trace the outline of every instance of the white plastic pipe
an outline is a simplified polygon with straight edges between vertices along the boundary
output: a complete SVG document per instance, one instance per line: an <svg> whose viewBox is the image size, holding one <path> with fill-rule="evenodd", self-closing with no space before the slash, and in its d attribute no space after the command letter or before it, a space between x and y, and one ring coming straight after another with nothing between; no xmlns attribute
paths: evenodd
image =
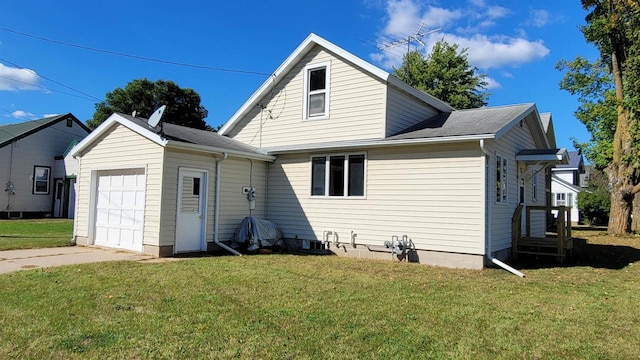
<svg viewBox="0 0 640 360"><path fill-rule="evenodd" d="M525 274L517 270L503 262L497 259L493 258L492 253L491 225L492 224L491 217L492 213L491 211L492 207L490 203L489 204L491 198L489 195L490 181L486 181L486 185L485 196L487 204L487 213L486 215L488 220L487 223L486 239L487 247L487 258L494 264L520 277L525 277ZM487 175L485 175L485 180L490 170L489 162L490 160L490 155L485 146L484 139L480 139L480 148L483 153L485 157L485 171Z"/></svg>
<svg viewBox="0 0 640 360"><path fill-rule="evenodd" d="M218 230L219 224L219 216L220 194L221 172L221 163L228 158L227 153L223 153L222 159L216 158L216 168L215 189L214 212L214 241L217 245L231 253L235 255L241 256L243 255L234 249L219 241L219 234Z"/></svg>

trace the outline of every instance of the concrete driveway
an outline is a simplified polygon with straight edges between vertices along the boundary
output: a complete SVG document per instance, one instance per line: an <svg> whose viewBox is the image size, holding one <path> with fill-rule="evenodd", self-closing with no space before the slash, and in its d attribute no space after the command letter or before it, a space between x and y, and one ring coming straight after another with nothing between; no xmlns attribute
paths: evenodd
<svg viewBox="0 0 640 360"><path fill-rule="evenodd" d="M66 247L35 249L19 250L0 251L0 273L4 273L22 270L27 270L37 268L45 268L55 266L110 261L137 261L153 259L153 257L147 255L100 248L72 246L74 247Z"/></svg>

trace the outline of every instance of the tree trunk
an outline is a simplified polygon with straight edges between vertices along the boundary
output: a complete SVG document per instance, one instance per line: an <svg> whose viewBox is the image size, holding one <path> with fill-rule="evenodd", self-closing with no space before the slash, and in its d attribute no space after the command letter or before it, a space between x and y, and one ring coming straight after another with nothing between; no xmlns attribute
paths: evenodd
<svg viewBox="0 0 640 360"><path fill-rule="evenodd" d="M638 221L640 216L640 193L636 193L634 196L632 212L631 227L631 231L637 234L640 233L640 221Z"/></svg>
<svg viewBox="0 0 640 360"><path fill-rule="evenodd" d="M618 168L612 164L607 170L611 188L611 207L609 216L608 231L609 233L618 235L628 233L630 230L630 222L632 206L632 199L634 198L629 196L628 186L624 180L625 179L618 176L621 172Z"/></svg>

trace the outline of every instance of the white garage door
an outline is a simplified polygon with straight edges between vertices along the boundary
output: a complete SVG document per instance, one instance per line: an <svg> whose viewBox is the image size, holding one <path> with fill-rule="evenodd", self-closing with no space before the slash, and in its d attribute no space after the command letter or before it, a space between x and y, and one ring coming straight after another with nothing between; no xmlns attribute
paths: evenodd
<svg viewBox="0 0 640 360"><path fill-rule="evenodd" d="M145 202L145 176L144 169L125 169L127 170L98 171L96 212L95 245L131 250L142 252L142 246Z"/></svg>

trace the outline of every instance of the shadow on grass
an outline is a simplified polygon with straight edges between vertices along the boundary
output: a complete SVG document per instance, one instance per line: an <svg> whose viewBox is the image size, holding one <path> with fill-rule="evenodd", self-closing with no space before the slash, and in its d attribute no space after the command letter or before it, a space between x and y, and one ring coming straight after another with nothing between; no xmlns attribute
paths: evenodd
<svg viewBox="0 0 640 360"><path fill-rule="evenodd" d="M567 257L563 263L557 262L555 256L519 255L518 259L512 261L512 265L520 269L534 269L568 267L587 267L618 270L625 268L630 264L640 260L640 249L624 245L594 244L588 243L586 239L580 238L573 238L574 243L574 247L572 256ZM597 229L593 231L602 231Z"/></svg>

